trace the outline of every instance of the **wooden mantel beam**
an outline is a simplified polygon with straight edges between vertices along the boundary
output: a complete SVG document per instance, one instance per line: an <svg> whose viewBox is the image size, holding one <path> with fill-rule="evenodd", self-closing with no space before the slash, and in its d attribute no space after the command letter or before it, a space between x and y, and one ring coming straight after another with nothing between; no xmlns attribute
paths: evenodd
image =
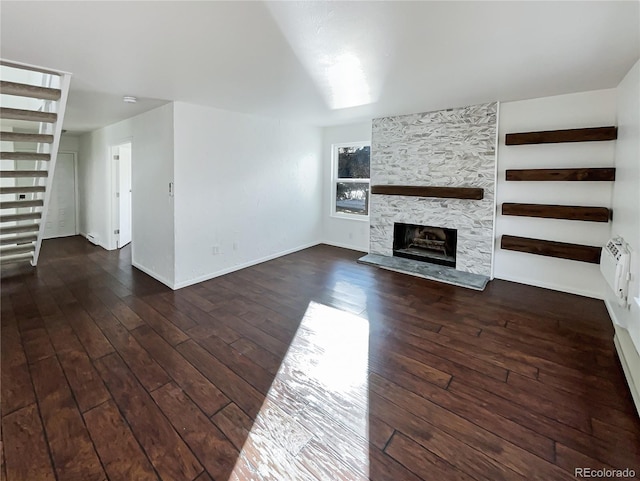
<svg viewBox="0 0 640 481"><path fill-rule="evenodd" d="M444 198L479 200L483 199L484 193L484 189L480 188L462 187L426 186L412 186L390 185L375 185L371 187L371 193L376 194L406 196Z"/></svg>

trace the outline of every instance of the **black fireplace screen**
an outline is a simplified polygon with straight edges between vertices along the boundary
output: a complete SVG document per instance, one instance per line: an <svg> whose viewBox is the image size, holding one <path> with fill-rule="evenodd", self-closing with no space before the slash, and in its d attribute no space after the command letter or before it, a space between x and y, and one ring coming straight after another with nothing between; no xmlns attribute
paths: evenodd
<svg viewBox="0 0 640 481"><path fill-rule="evenodd" d="M456 256L457 230L453 229L431 226L395 223L394 229L393 255L451 267L456 267Z"/></svg>

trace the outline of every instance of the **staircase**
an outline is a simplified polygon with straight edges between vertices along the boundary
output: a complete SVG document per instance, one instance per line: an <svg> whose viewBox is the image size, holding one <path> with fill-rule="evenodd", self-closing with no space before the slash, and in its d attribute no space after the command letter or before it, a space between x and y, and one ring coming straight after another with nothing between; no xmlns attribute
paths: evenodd
<svg viewBox="0 0 640 481"><path fill-rule="evenodd" d="M37 265L45 228L45 222L61 134L71 74L9 61L0 60L0 264L29 263L33 266Z"/></svg>

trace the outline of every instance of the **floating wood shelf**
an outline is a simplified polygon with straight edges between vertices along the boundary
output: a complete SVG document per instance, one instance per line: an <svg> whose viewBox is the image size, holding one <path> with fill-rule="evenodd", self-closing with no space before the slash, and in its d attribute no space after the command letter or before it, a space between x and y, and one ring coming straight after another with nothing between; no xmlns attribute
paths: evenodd
<svg viewBox="0 0 640 481"><path fill-rule="evenodd" d="M571 142L602 141L616 140L617 136L617 127L612 126L607 127L585 128L575 129L557 130L506 134L505 145L516 145Z"/></svg>
<svg viewBox="0 0 640 481"><path fill-rule="evenodd" d="M529 253L539 255L573 260L597 264L600 262L601 248L597 247L575 244L520 237L507 235L503 235L501 239L501 248L505 250L509 250Z"/></svg>
<svg viewBox="0 0 640 481"><path fill-rule="evenodd" d="M509 181L615 181L615 168L572 168L570 169L532 169L506 170L506 180Z"/></svg>
<svg viewBox="0 0 640 481"><path fill-rule="evenodd" d="M599 222L608 222L611 217L611 212L608 208L602 207L588 207L576 206L554 205L512 203L502 203L502 215L560 219Z"/></svg>
<svg viewBox="0 0 640 481"><path fill-rule="evenodd" d="M484 197L484 188L454 187L418 186L382 185L375 185L371 187L371 193L376 194L425 197L465 199L480 200Z"/></svg>

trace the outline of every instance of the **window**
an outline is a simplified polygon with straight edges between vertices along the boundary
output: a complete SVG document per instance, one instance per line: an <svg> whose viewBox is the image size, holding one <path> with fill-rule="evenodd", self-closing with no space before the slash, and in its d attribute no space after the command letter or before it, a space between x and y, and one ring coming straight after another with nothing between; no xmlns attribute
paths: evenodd
<svg viewBox="0 0 640 481"><path fill-rule="evenodd" d="M332 158L333 168L333 181L332 212L334 216L367 219L369 212L370 166L370 145L366 143L351 143L334 145Z"/></svg>

